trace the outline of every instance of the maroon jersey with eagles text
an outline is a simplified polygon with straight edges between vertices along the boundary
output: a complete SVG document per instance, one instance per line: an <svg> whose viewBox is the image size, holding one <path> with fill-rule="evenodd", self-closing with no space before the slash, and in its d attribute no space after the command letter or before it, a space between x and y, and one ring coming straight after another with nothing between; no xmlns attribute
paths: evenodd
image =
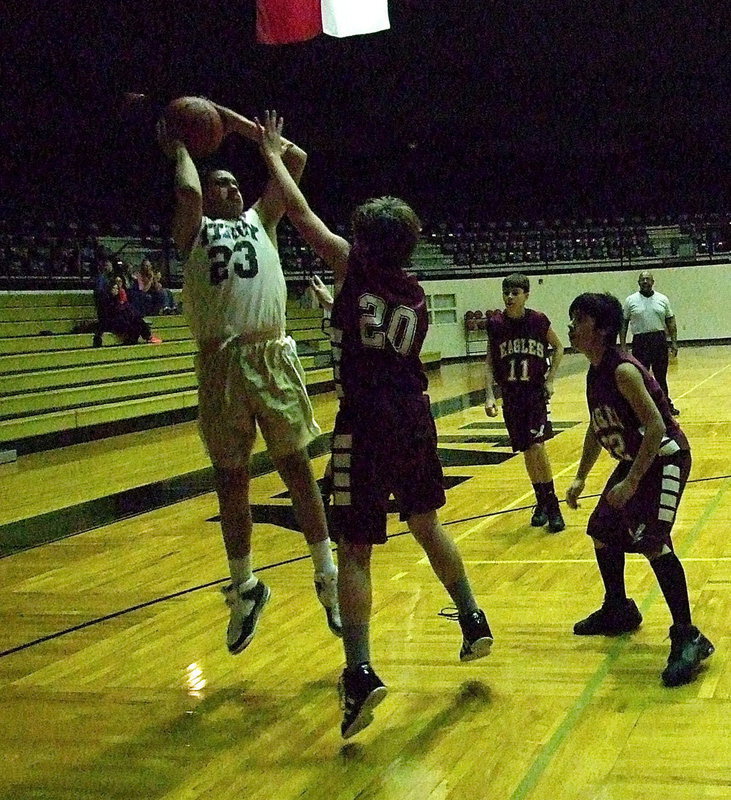
<svg viewBox="0 0 731 800"><path fill-rule="evenodd" d="M420 394L426 390L428 384L419 356L428 328L428 318L425 294L415 278L402 272L383 271L373 267L363 268L356 259L351 258L346 278L333 306L331 321L331 338L333 349L333 369L338 398L353 402L372 402L383 395Z"/></svg>
<svg viewBox="0 0 731 800"><path fill-rule="evenodd" d="M532 386L544 386L547 367L548 344L547 334L551 324L547 316L540 312L526 308L523 316L517 319L510 318L504 311L498 311L488 318L486 327L491 351L494 378L503 390L517 389L521 387Z"/></svg>
<svg viewBox="0 0 731 800"><path fill-rule="evenodd" d="M682 450L690 450L687 438L671 413L668 400L658 383L638 360L614 347L609 347L598 367L590 366L587 375L587 399L593 432L601 445L617 460L633 461L638 452L644 435L643 427L632 408L618 389L615 376L616 370L622 363L631 363L640 371L646 388L662 417L666 429L657 454L661 456L670 456Z"/></svg>

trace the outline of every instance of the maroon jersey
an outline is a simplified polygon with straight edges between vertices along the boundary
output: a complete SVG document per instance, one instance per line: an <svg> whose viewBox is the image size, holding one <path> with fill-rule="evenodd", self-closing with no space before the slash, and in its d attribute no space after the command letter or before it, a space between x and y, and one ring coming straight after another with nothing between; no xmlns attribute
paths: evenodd
<svg viewBox="0 0 731 800"><path fill-rule="evenodd" d="M504 391L527 386L544 386L547 369L548 344L547 335L550 325L548 317L543 313L526 308L524 315L517 319L510 318L504 311L496 311L487 321L487 331L492 359L494 379Z"/></svg>
<svg viewBox="0 0 731 800"><path fill-rule="evenodd" d="M427 381L419 356L428 328L428 320L425 294L415 278L402 272L387 272L372 268L365 269L351 257L347 276L333 306L331 321L331 338L333 346L333 370L338 397L353 402L371 402L385 394L420 394L427 389Z"/></svg>
<svg viewBox="0 0 731 800"><path fill-rule="evenodd" d="M690 449L687 439L671 412L668 400L655 378L633 356L625 354L615 347L607 349L599 366L590 366L587 376L587 399L593 432L601 445L617 460L632 461L636 457L643 439L644 429L631 406L618 389L615 374L619 364L631 363L640 371L646 388L662 417L666 430L656 455L667 456Z"/></svg>

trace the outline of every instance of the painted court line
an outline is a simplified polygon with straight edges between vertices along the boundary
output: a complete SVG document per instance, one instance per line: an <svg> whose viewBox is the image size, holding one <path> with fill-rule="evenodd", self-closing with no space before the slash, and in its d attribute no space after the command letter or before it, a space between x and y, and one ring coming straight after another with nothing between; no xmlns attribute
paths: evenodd
<svg viewBox="0 0 731 800"><path fill-rule="evenodd" d="M533 498L533 491L528 491L500 509L496 511L490 512L490 517L495 518L502 514L509 512L512 509L521 505L526 499ZM485 517L481 517L479 522L454 538L453 540L456 544L460 542L477 531L483 528L485 523ZM557 478L578 465L579 461L576 460L557 473L554 477ZM416 563L420 565L428 564L428 557L424 556Z"/></svg>
<svg viewBox="0 0 731 800"><path fill-rule="evenodd" d="M709 376L698 383L681 394L676 396L676 399L680 399L685 397L703 385L731 367L731 364L725 366L713 373Z"/></svg>

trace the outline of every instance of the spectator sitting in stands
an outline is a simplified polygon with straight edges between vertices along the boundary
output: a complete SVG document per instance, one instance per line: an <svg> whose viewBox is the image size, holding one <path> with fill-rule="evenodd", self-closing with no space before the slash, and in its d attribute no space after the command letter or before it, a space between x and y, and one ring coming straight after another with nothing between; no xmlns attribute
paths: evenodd
<svg viewBox="0 0 731 800"><path fill-rule="evenodd" d="M119 336L124 344L136 344L140 338L151 344L158 344L162 340L153 336L150 327L127 300L126 292L123 287L121 278L114 279L112 263L108 258L99 262L98 273L94 290L94 298L98 321L93 340L93 347L102 347L102 334L107 331Z"/></svg>
<svg viewBox="0 0 731 800"><path fill-rule="evenodd" d="M163 314L178 314L180 313L171 290L163 286L162 279L162 272L158 269L154 271L154 280L159 289L163 299L163 304L160 313Z"/></svg>
<svg viewBox="0 0 731 800"><path fill-rule="evenodd" d="M111 286L111 293L116 305L121 307L128 303L128 298L124 283L124 280L122 276L117 276Z"/></svg>
<svg viewBox="0 0 731 800"><path fill-rule="evenodd" d="M141 316L149 316L159 314L164 306L165 298L161 284L156 280L152 264L149 258L144 258L141 263L138 272L133 275L133 280L129 290L129 301Z"/></svg>
<svg viewBox="0 0 731 800"><path fill-rule="evenodd" d="M128 262L124 262L118 261L116 265L115 275L121 278L123 287L128 292L136 281L136 278L133 276L131 264Z"/></svg>

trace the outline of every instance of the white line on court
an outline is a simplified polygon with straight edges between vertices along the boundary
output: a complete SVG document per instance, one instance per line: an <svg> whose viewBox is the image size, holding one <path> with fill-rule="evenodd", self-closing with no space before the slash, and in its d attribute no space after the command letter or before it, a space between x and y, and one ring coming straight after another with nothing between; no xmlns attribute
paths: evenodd
<svg viewBox="0 0 731 800"><path fill-rule="evenodd" d="M721 373L725 371L731 367L731 364L727 364L727 365L718 370L694 386L684 392L680 395L676 395L676 399L682 398L694 391L703 385L707 382L711 380Z"/></svg>

